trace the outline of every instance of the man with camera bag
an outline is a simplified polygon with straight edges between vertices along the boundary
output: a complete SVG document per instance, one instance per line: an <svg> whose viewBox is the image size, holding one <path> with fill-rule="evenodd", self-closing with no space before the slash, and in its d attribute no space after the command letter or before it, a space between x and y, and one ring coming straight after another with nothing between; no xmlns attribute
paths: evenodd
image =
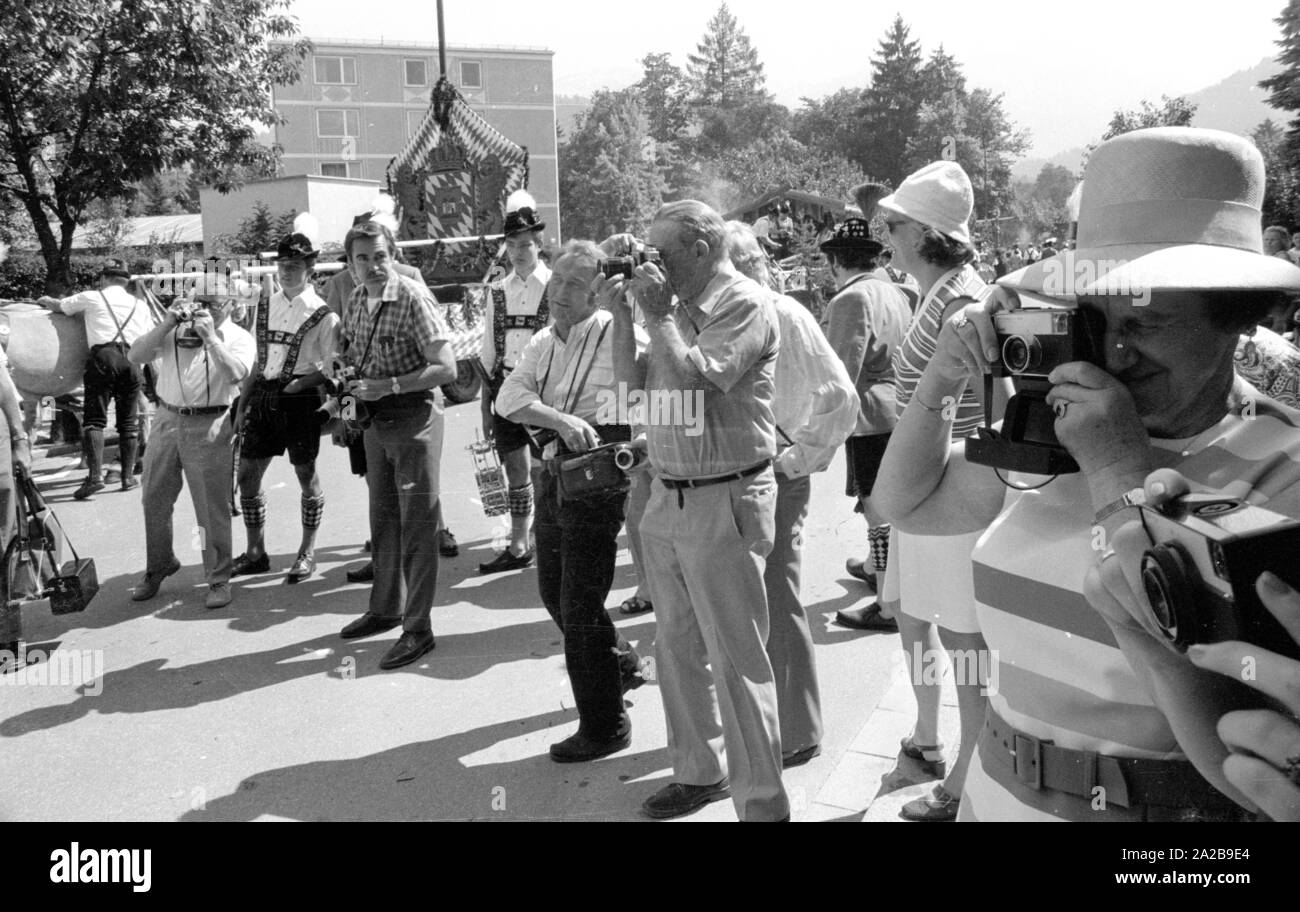
<svg viewBox="0 0 1300 912"><path fill-rule="evenodd" d="M280 290L272 295L266 307L259 307L256 320L257 364L243 384L236 424L242 438L239 470L240 504L247 535L247 551L235 559L232 576L271 571L264 539L266 499L260 487L270 460L287 450L301 488L302 541L286 581L296 584L315 573L314 547L325 500L315 465L320 448L323 371L336 349L339 318L312 289L311 277L318 253L307 236L292 232L279 241L276 261Z"/></svg>
<svg viewBox="0 0 1300 912"><path fill-rule="evenodd" d="M613 581L618 534L624 519L627 482L579 497L563 494L556 464L568 456L631 438L628 425L609 422L600 405L616 388L613 360L612 312L599 308L594 286L606 292L615 287L597 279L602 251L589 241L570 241L556 264L547 289L555 322L532 336L516 369L507 377L497 397L497 412L515 422L543 428L551 440L546 444L547 470L540 475L536 507L538 585L544 604L564 635L566 663L580 719L578 732L550 748L551 759L562 763L594 760L630 746L630 723L623 706L622 693L644 683L638 672L639 656L613 626L603 605Z"/></svg>
<svg viewBox="0 0 1300 912"><path fill-rule="evenodd" d="M133 592L133 599L140 602L155 597L164 578L177 572L181 565L173 550L172 512L184 480L190 486L209 591L205 605L213 610L228 605L232 598L229 582L232 568L230 481L233 471L233 424L228 413L240 384L252 368L257 349L252 336L227 318L238 297L222 277L214 275L201 278L192 300L178 299L167 312L164 321L133 343L127 355L136 366L154 362L159 407L145 455L142 503L145 518L147 571Z"/></svg>
<svg viewBox="0 0 1300 912"><path fill-rule="evenodd" d="M402 636L380 662L380 669L393 669L413 663L435 647L429 618L437 585L439 472L444 419L433 389L456 377L456 365L447 337L447 329L428 290L392 271L397 244L387 228L369 221L350 229L343 245L358 285L347 305L340 333L340 352L352 375L338 392L342 418L364 427L372 552L375 577L367 612L340 631L344 640L365 637L403 626Z"/></svg>
<svg viewBox="0 0 1300 912"><path fill-rule="evenodd" d="M545 222L539 221L536 201L524 190L510 194L503 230L507 252L513 269L501 283L490 286L484 314L483 350L480 357L487 381L482 399L485 436L491 438L506 470L512 537L507 547L491 561L479 565L480 573L491 574L530 566L534 556L529 546L534 494L530 468L529 439L523 428L492 411L497 394L509 373L516 368L530 337L549 323L550 315L546 291L551 271L539 258Z"/></svg>
<svg viewBox="0 0 1300 912"><path fill-rule="evenodd" d="M102 264L99 288L63 298L42 297L37 302L53 311L70 315L83 314L90 356L85 365L83 449L88 471L86 479L73 495L76 500L84 500L103 490L102 465L109 398L115 402L121 466L121 490L126 491L138 486L133 473L138 447L138 402L143 380L140 370L128 361L126 350L152 327L149 307L127 289L131 273L124 259L108 258Z"/></svg>

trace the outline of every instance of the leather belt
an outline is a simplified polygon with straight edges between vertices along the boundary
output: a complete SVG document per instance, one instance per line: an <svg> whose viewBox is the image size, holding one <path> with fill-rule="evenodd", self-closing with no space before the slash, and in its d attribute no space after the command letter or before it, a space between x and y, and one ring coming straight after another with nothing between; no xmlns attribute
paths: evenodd
<svg viewBox="0 0 1300 912"><path fill-rule="evenodd" d="M1190 761L1114 757L1092 752L1059 747L1052 742L1036 738L1012 727L989 707L979 745L981 761L998 765L1034 791L1049 789L1090 800L1098 796L1093 791L1100 787L1106 803L1128 808L1146 805L1168 808L1185 808L1207 813L1234 816L1242 811L1236 804L1216 790L1196 770Z"/></svg>
<svg viewBox="0 0 1300 912"><path fill-rule="evenodd" d="M754 476L771 466L773 460L767 459L761 463L749 469L722 476L699 479L670 479L661 477L660 480L667 488L675 490L698 488L740 480Z"/></svg>
<svg viewBox="0 0 1300 912"><path fill-rule="evenodd" d="M179 407L160 400L159 403L162 407L170 411L183 416L196 416L217 415L225 412L229 409L229 405L198 407L183 406Z"/></svg>

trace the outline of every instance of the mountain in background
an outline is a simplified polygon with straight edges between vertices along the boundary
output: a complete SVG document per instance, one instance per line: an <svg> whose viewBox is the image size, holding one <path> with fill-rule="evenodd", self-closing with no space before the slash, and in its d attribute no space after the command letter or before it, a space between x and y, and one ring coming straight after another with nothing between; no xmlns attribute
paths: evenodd
<svg viewBox="0 0 1300 912"><path fill-rule="evenodd" d="M1288 113L1271 107L1267 102L1267 93L1257 84L1281 70L1281 65L1273 58L1265 58L1255 66L1235 73L1212 86L1186 95L1187 99L1198 107L1193 122L1194 126L1248 135L1265 119L1271 118L1281 126L1289 121ZM1086 147L1076 147L1046 158L1025 158L1012 168L1013 179L1033 181L1046 164L1059 165L1079 174ZM1143 99L1135 99L1127 108L1137 108ZM1148 99L1155 104L1159 98Z"/></svg>

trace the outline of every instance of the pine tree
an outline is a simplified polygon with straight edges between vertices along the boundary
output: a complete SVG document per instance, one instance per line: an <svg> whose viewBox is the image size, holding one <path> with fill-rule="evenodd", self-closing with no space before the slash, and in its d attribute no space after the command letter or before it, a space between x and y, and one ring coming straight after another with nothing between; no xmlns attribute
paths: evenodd
<svg viewBox="0 0 1300 912"><path fill-rule="evenodd" d="M688 56L688 71L694 104L706 107L735 107L754 100L768 100L763 69L756 50L724 1L708 23L706 32L695 53Z"/></svg>
<svg viewBox="0 0 1300 912"><path fill-rule="evenodd" d="M1268 103L1277 109L1300 113L1300 0L1289 0L1285 9L1275 21L1282 31L1282 37L1276 42L1281 50L1276 60L1284 67L1279 73L1261 82L1260 87L1270 92ZM1291 120L1287 136L1289 146L1294 149L1300 139L1300 116Z"/></svg>
<svg viewBox="0 0 1300 912"><path fill-rule="evenodd" d="M922 58L919 42L909 40L910 31L901 16L897 16L889 32L881 42L872 64L872 83L865 93L861 111L864 146L859 163L864 170L895 186L908 174L905 166L907 145L918 128L920 111L925 99L926 82L922 72Z"/></svg>
<svg viewBox="0 0 1300 912"><path fill-rule="evenodd" d="M643 66L643 78L636 86L639 91L642 108L648 120L649 133L657 142L666 143L679 139L689 126L691 117L687 102L688 88L683 71L671 62L669 53L646 54L641 62Z"/></svg>

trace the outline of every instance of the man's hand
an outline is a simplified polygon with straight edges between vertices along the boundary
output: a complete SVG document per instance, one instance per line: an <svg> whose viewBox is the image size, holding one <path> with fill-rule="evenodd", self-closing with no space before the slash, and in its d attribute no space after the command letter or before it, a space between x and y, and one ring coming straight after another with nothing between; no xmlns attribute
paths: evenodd
<svg viewBox="0 0 1300 912"><path fill-rule="evenodd" d="M602 309L609 310L617 316L620 309L625 311L630 318L631 312L631 305L627 298L627 290L626 285L622 277L608 278L598 273L592 281L590 287L597 300L598 306Z"/></svg>
<svg viewBox="0 0 1300 912"><path fill-rule="evenodd" d="M1290 718L1275 709L1260 709L1231 712L1219 718L1217 732L1232 753L1222 764L1225 777L1275 821L1300 822L1300 724L1300 662L1242 642L1224 642L1207 646L1193 646L1187 655L1195 666L1244 682L1274 700L1274 706L1290 714ZM1264 573L1256 583L1256 595L1296 642L1300 644L1300 594L1271 573ZM1253 675L1243 675L1243 668L1253 668Z"/></svg>
<svg viewBox="0 0 1300 912"><path fill-rule="evenodd" d="M630 255L638 249L640 243L635 236L629 233L619 233L609 237L598 246L606 257L625 256Z"/></svg>
<svg viewBox="0 0 1300 912"><path fill-rule="evenodd" d="M574 452L584 452L600 445L600 439L593 427L582 419L565 413L560 413L559 418L561 426L558 430L561 438L567 448Z"/></svg>
<svg viewBox="0 0 1300 912"><path fill-rule="evenodd" d="M30 474L32 466L32 459L30 439L23 436L23 438L16 438L11 441L12 461L15 466L21 466L23 470Z"/></svg>
<svg viewBox="0 0 1300 912"><path fill-rule="evenodd" d="M358 399L373 402L392 394L392 381L390 377L381 379L362 379L353 382L350 387L350 392Z"/></svg>
<svg viewBox="0 0 1300 912"><path fill-rule="evenodd" d="M60 305L60 300L51 296L42 296L37 299L36 303L40 306L53 310L58 310Z"/></svg>
<svg viewBox="0 0 1300 912"><path fill-rule="evenodd" d="M651 320L661 320L671 316L675 308L672 292L665 275L658 266L652 263L646 263L636 268L631 288L638 304Z"/></svg>
<svg viewBox="0 0 1300 912"><path fill-rule="evenodd" d="M193 321L193 326L195 333L202 341L205 346L217 340L214 321L210 313L205 310L199 310L194 312Z"/></svg>

